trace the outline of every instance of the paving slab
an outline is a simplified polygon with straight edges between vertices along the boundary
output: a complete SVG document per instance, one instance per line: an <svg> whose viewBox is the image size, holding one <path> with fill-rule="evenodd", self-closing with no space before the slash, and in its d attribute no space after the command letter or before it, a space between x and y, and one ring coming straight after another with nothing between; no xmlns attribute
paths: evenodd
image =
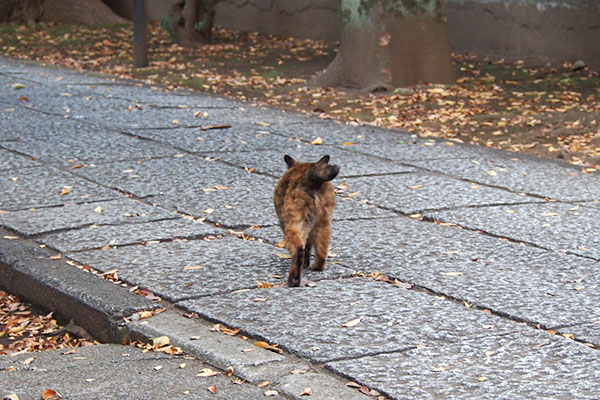
<svg viewBox="0 0 600 400"><path fill-rule="evenodd" d="M600 343L600 318L596 320L589 323L580 324L571 326L567 326L558 328L559 333L569 335L573 335L575 339L581 342L586 343Z"/></svg>
<svg viewBox="0 0 600 400"><path fill-rule="evenodd" d="M595 321L600 317L600 311L596 304L600 289L599 281L594 278L599 265L596 261L509 242L501 239L456 228L404 218L391 219L340 221L333 224L331 245L335 260L353 270L374 271L423 287L438 293L488 309L511 318L551 327Z"/></svg>
<svg viewBox="0 0 600 400"><path fill-rule="evenodd" d="M515 329L515 324L476 310L470 310L460 305L419 292L399 288L390 284L364 278L318 281L315 287L290 288L284 287L245 291L183 301L179 305L211 320L218 320L230 327L238 327L248 334L262 338L270 343L276 343L288 351L319 363L337 359L354 358L372 354L406 350L422 344L457 342L466 337L483 337L501 332L507 333Z"/></svg>
<svg viewBox="0 0 600 400"><path fill-rule="evenodd" d="M496 188L473 184L469 182L436 174L421 172L412 173L350 178L345 179L346 186L345 193L354 195L355 199L362 200L375 205L407 214L413 214L427 210L435 210L468 206L475 206L532 202L540 202L540 199L530 198Z"/></svg>
<svg viewBox="0 0 600 400"><path fill-rule="evenodd" d="M121 196L122 198L110 201L70 204L55 207L12 211L0 212L0 224L10 228L22 235L28 236L52 231L77 228L97 224L111 224L130 223L177 218L177 215L172 212Z"/></svg>
<svg viewBox="0 0 600 400"><path fill-rule="evenodd" d="M518 156L503 155L504 157L489 158L478 156L457 160L431 160L412 163L416 166L485 184L504 188L516 192L521 192L563 201L587 201L600 199L600 175L584 173L577 167L563 163L542 159L525 158Z"/></svg>
<svg viewBox="0 0 600 400"><path fill-rule="evenodd" d="M353 153L333 147L307 144L303 142L286 140L281 146L272 150L245 152L214 153L214 156L235 165L254 169L258 172L267 174L280 178L287 169L287 166L283 159L283 154L288 154L297 161L306 162L316 162L326 154L331 156L330 164L341 166L336 182L346 177L357 176L388 174L408 172L414 172L415 168L405 166L375 157L364 156L358 157Z"/></svg>
<svg viewBox="0 0 600 400"><path fill-rule="evenodd" d="M166 208L177 210L185 214L205 218L210 221L232 229L243 229L254 226L279 225L273 203L273 193L277 180L271 177L252 174L245 174L230 186L223 189L213 190L209 187L204 191L194 191L182 194L178 193L170 193L166 195L148 198L147 201L158 204ZM377 218L395 215L394 213L350 199L338 197L336 206L333 216L334 220L342 219Z"/></svg>
<svg viewBox="0 0 600 400"><path fill-rule="evenodd" d="M243 151L250 152L261 149L278 148L285 144L287 140L277 135L272 134L263 127L254 123L225 124L221 122L199 118L196 122L196 126L183 128L173 127L162 129L148 129L128 130L129 133L148 139L178 147L187 151L200 153L209 155L215 152L234 151Z"/></svg>
<svg viewBox="0 0 600 400"><path fill-rule="evenodd" d="M191 239L226 234L225 230L217 228L209 224L182 218L161 220L148 222L135 222L140 220L134 217L132 222L119 225L94 225L81 229L62 231L46 234L39 238L40 241L63 253L97 249L108 246L117 247L125 245L146 243L152 241L162 241L187 238Z"/></svg>
<svg viewBox="0 0 600 400"><path fill-rule="evenodd" d="M112 188L129 193L141 198L149 196L169 193L179 196L189 192L221 186L235 186L236 182L241 181L247 177L248 173L240 169L192 155L185 155L181 154L173 157L140 161L113 162L86 166L73 170L73 172L86 178Z"/></svg>
<svg viewBox="0 0 600 400"><path fill-rule="evenodd" d="M53 389L67 399L95 400L106 399L211 399L264 399L263 390L246 383L233 383L234 377L229 377L220 370L218 375L210 377L202 377L196 376L201 370L212 367L192 357L173 356L156 352L145 352L135 347L107 344L77 348L73 351L59 350L36 353L33 362L26 362L32 353L0 358L0 396L15 394L22 399L40 399L45 389ZM216 386L216 394L207 389L212 386ZM7 371L11 366L17 370Z"/></svg>
<svg viewBox="0 0 600 400"><path fill-rule="evenodd" d="M179 153L175 150L167 147L114 132L108 132L90 125L81 127L74 123L69 126L65 124L58 130L45 131L39 132L32 137L27 137L14 141L4 143L3 147L10 150L19 152L35 159L52 164L70 167L79 167L83 163L98 163L112 161L172 156Z"/></svg>
<svg viewBox="0 0 600 400"><path fill-rule="evenodd" d="M457 210L448 210L431 213L426 215L443 222L452 222L471 229L482 230L491 234L529 243L548 249L568 252L595 259L600 261L600 238L598 234L598 221L600 221L600 209L587 207L582 204L573 204L557 202L545 202L543 203L485 207L481 208L468 208Z"/></svg>
<svg viewBox="0 0 600 400"><path fill-rule="evenodd" d="M507 335L491 335L483 338L463 340L459 343L449 343L424 347L407 351L333 362L326 365L336 372L354 377L362 383L379 390L394 399L418 398L423 399L463 399L467 398L488 399L538 399L542 398L563 399L596 399L600 390L600 353L571 340L523 327L520 332Z"/></svg>
<svg viewBox="0 0 600 400"><path fill-rule="evenodd" d="M189 240L155 243L73 253L67 253L68 257L82 264L89 265L103 272L117 269L120 278L132 284L148 288L168 301L177 301L181 299L212 295L257 287L257 282L266 282L270 284L285 284L291 263L286 251L269 244L245 240L232 236L209 240ZM324 272L308 270L303 273L303 277L309 280L331 279L350 274L350 270L333 264Z"/></svg>
<svg viewBox="0 0 600 400"><path fill-rule="evenodd" d="M121 196L119 193L88 181L74 175L49 166L29 168L19 170L8 170L0 171L0 181L3 194L0 198L0 210L21 210L33 207L44 207L114 199Z"/></svg>
<svg viewBox="0 0 600 400"><path fill-rule="evenodd" d="M151 338L165 335L171 338L173 344L180 347L188 353L222 370L233 369L236 376L253 384L270 383L262 390L276 390L282 397L299 400L307 397L300 395L309 386L312 390L311 399L326 400L336 399L353 400L364 400L368 398L355 389L346 386L347 381L303 360L288 354L280 354L255 346L251 339L228 335L215 329L214 323L198 318L188 318L183 316L181 310L171 309L154 316L130 324L132 331L136 334Z"/></svg>
<svg viewBox="0 0 600 400"><path fill-rule="evenodd" d="M19 170L24 168L33 167L39 167L40 163L27 157L23 155L17 154L0 148L0 171L7 170ZM0 146L2 146L1 142Z"/></svg>

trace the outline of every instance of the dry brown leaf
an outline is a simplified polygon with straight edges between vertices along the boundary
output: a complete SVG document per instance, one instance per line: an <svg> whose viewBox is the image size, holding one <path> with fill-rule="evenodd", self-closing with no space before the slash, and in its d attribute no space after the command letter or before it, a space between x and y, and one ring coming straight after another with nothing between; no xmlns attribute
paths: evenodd
<svg viewBox="0 0 600 400"><path fill-rule="evenodd" d="M209 387L208 386L207 390L212 393L215 394L217 393L217 385L213 385Z"/></svg>
<svg viewBox="0 0 600 400"><path fill-rule="evenodd" d="M314 393L313 392L312 388L308 387L306 387L300 394L300 396L310 396Z"/></svg>

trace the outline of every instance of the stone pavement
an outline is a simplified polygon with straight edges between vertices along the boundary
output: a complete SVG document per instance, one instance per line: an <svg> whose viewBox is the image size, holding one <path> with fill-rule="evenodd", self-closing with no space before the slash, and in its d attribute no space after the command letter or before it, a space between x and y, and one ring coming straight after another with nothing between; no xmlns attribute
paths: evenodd
<svg viewBox="0 0 600 400"><path fill-rule="evenodd" d="M28 354L0 358L0 394L34 398L50 384L69 399L132 398L264 398L266 390L276 390L282 398L346 399L370 398L345 383L354 381L391 399L480 399L600 398L600 177L565 164L446 141L424 139L402 132L346 125L216 97L157 88L0 58L0 287L62 314L105 342L165 336L194 357L181 369L182 358L113 345L33 355L36 361L25 364ZM334 182L338 194L328 267L324 272L305 271L304 276L315 284L293 290L284 286L290 262L276 245L282 238L272 203L273 186L285 169L283 154L304 160L316 160L326 153L342 170ZM103 273L116 273L125 283L147 289L164 300L160 304L82 270L76 266L89 266ZM208 366L218 371L233 370L233 376L197 377L197 373ZM240 331L248 340L211 330L215 322ZM166 306L170 310L142 320L137 312ZM252 345L256 340L279 345L281 354ZM217 395L206 389L217 384ZM320 136L322 145L310 144ZM313 394L300 396L307 387Z"/></svg>

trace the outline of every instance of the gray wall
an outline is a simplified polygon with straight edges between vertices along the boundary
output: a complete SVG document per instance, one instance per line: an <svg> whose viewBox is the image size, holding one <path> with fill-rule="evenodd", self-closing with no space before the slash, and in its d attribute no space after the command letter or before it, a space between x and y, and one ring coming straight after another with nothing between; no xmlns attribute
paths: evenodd
<svg viewBox="0 0 600 400"><path fill-rule="evenodd" d="M449 32L452 49L456 52L503 57L509 60L521 59L533 63L548 63L559 64L566 60L575 61L580 59L600 71L600 0L446 0ZM339 39L337 8L338 0L218 0L216 4L216 24L239 30L271 33L283 37L293 36L334 41ZM147 0L150 19L160 20L176 0ZM130 7L117 11L128 18L131 14ZM113 6L122 0L103 0Z"/></svg>

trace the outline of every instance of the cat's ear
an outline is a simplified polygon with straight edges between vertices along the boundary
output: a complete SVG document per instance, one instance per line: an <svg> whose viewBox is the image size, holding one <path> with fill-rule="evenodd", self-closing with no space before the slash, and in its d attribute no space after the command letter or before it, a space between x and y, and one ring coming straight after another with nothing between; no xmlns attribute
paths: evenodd
<svg viewBox="0 0 600 400"><path fill-rule="evenodd" d="M330 158L329 154L324 156L316 163L323 164L327 164L329 162Z"/></svg>
<svg viewBox="0 0 600 400"><path fill-rule="evenodd" d="M288 167L288 169L296 165L297 163L292 157L286 154L284 157L284 161L285 161Z"/></svg>

